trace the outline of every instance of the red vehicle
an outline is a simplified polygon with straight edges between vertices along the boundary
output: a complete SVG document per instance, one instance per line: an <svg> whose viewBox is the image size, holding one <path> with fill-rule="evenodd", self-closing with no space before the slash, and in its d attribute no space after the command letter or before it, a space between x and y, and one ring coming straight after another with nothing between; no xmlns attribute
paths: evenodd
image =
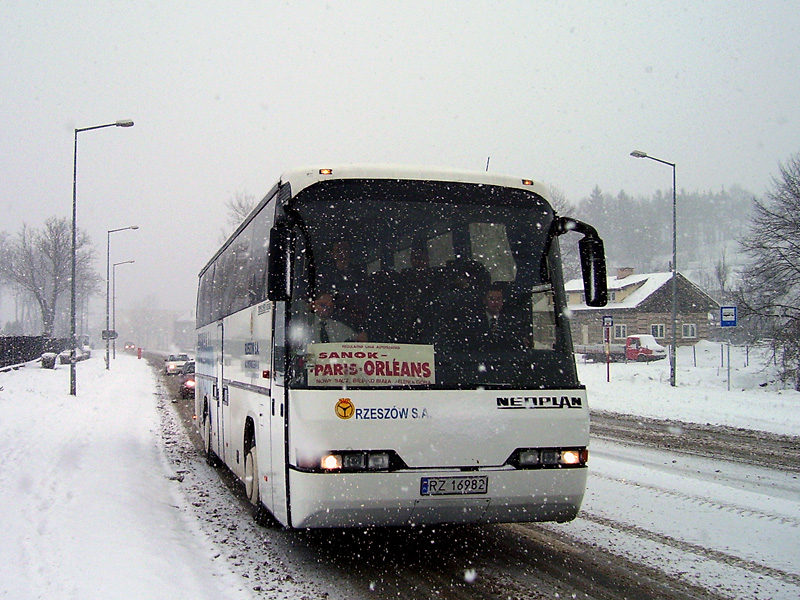
<svg viewBox="0 0 800 600"><path fill-rule="evenodd" d="M629 361L644 362L659 360L666 358L666 349L658 343L652 335L645 334L627 336L625 344L599 344L575 345L574 349L575 353L584 355L585 360L596 362L605 362L607 358L612 362L625 362Z"/></svg>

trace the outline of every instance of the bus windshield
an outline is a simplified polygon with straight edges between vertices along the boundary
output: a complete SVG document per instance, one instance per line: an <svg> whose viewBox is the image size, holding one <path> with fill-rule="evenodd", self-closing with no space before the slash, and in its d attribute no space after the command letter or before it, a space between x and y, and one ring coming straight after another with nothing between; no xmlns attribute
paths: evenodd
<svg viewBox="0 0 800 600"><path fill-rule="evenodd" d="M333 180L320 182L301 191L289 202L296 217L292 261L292 300L287 315L288 346L287 381L293 387L485 389L515 389L572 388L578 386L564 310L557 242L550 233L554 214L549 204L533 192L498 186L448 182L393 180Z"/></svg>

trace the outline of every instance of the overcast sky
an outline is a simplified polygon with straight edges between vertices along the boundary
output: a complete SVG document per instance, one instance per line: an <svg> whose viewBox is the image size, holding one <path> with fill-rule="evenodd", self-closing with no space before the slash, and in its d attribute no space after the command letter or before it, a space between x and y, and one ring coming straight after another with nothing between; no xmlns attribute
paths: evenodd
<svg viewBox="0 0 800 600"><path fill-rule="evenodd" d="M71 216L74 129L133 118L135 127L82 132L78 142L78 226L88 231L98 250L97 270L105 274L107 230L136 225L141 229L111 234L112 262L137 261L117 269L118 309L152 296L161 308L193 310L197 274L219 245L225 215L224 202L239 193L262 197L285 169L310 163L390 162L483 170L490 156L490 170L542 180L561 189L570 201L579 202L597 185L605 192L645 195L672 187L669 167L628 156L636 148L677 164L678 189L706 191L739 185L762 196L782 161L800 150L800 10L796 1L726 2L468 2L464 1L342 2L164 2L3 0L0 7L0 199L3 217L0 230L16 234L23 222L38 227L48 216Z"/></svg>

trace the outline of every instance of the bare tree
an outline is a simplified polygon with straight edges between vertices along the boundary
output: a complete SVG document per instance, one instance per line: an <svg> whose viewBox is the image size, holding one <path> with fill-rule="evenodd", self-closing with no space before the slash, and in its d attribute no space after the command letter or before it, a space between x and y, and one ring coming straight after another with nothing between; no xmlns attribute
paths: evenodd
<svg viewBox="0 0 800 600"><path fill-rule="evenodd" d="M736 297L742 317L749 320L752 328L758 332L760 338L772 340L776 361L783 365L782 380L794 379L795 389L800 390L800 153L790 158L786 165L780 165L780 178L773 178L773 190L767 194L767 201L763 202L754 199L754 210L749 233L741 242L744 252L751 258L743 273L742 286Z"/></svg>
<svg viewBox="0 0 800 600"><path fill-rule="evenodd" d="M727 259L727 252L723 249L720 254L720 257L714 266L714 274L720 293L720 299L725 302L727 291L727 283L730 273L730 265Z"/></svg>
<svg viewBox="0 0 800 600"><path fill-rule="evenodd" d="M221 243L227 240L230 235L240 225L256 206L258 199L254 196L237 190L233 198L228 199L225 203L227 221L226 226L221 232Z"/></svg>
<svg viewBox="0 0 800 600"><path fill-rule="evenodd" d="M53 335L59 299L70 290L72 241L71 232L71 222L65 218L50 217L40 231L23 225L16 238L8 241L2 249L3 256L0 262L0 277L34 298L41 311L42 335L49 337ZM94 256L88 236L80 231L76 240L76 287L79 293L87 295L96 290L99 277L90 269Z"/></svg>

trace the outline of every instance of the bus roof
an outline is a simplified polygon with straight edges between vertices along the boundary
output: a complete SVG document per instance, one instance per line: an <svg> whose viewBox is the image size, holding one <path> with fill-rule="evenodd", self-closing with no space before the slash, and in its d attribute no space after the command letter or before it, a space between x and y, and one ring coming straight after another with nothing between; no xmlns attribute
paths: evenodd
<svg viewBox="0 0 800 600"><path fill-rule="evenodd" d="M549 200L549 194L546 185L536 180L490 172L477 172L441 168L383 164L363 164L361 165L319 165L298 168L286 171L281 177L281 183L291 183L292 196L317 182L332 179L379 179L422 180L492 185L515 188L534 192Z"/></svg>

